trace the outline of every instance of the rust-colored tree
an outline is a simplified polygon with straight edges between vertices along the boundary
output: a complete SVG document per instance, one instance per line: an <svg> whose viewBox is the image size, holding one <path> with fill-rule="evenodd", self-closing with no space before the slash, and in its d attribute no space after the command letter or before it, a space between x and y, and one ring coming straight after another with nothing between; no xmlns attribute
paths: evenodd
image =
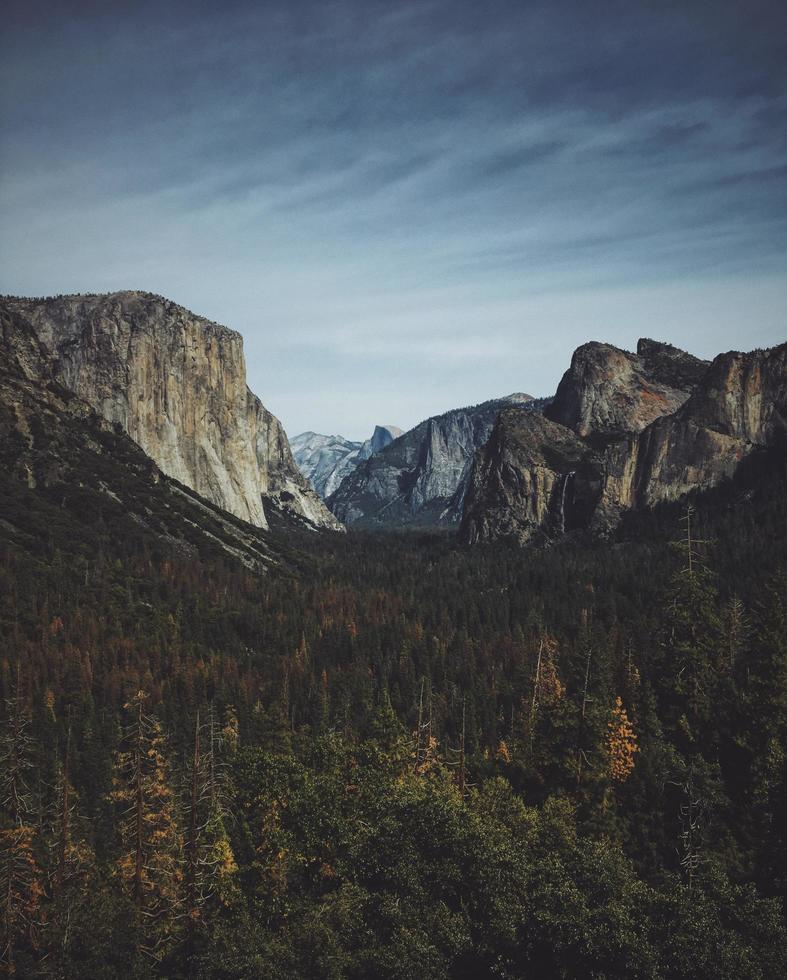
<svg viewBox="0 0 787 980"><path fill-rule="evenodd" d="M609 762L609 775L616 782L623 783L628 779L635 766L634 757L639 750L636 734L622 703L622 699L618 696L612 711L612 716L608 724L607 741L607 751Z"/></svg>

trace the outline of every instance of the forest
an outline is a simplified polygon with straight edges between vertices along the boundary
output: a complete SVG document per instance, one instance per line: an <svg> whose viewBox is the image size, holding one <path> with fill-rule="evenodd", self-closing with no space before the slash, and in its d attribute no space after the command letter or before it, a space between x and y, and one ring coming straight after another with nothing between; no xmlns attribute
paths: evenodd
<svg viewBox="0 0 787 980"><path fill-rule="evenodd" d="M787 885L787 451L781 446L753 454L730 482L683 501L631 516L609 540L573 534L549 548L460 547L451 533L319 533L280 527L270 532L281 562L263 574L216 550L186 551L80 481L38 490L0 474L0 686L0 890L3 970L15 977L403 978L772 978L787 974L787 938L783 902Z"/></svg>

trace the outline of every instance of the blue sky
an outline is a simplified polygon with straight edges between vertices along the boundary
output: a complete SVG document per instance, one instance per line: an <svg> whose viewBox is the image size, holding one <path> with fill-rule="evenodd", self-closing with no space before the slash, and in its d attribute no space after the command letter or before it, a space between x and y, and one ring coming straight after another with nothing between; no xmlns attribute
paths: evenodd
<svg viewBox="0 0 787 980"><path fill-rule="evenodd" d="M723 349L765 346L787 339L787 12L779 2L604 2L477 0L213 3L13 3L0 42L0 291L32 295L137 288L155 291L244 333L250 385L293 435L306 428L363 439L378 421L408 427L431 414L517 390L552 393L576 345L594 338L631 348L642 334L670 341L706 357Z"/></svg>

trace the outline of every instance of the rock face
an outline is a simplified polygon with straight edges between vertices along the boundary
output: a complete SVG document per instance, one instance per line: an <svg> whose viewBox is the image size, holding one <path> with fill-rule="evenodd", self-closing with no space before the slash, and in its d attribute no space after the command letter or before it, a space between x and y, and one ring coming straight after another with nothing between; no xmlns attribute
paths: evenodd
<svg viewBox="0 0 787 980"><path fill-rule="evenodd" d="M500 411L507 406L532 402L531 395L515 394L468 408L455 410L424 421L363 461L344 480L328 502L334 514L342 521L362 527L393 528L408 526L450 526L459 522L470 467L476 450L485 444Z"/></svg>
<svg viewBox="0 0 787 980"><path fill-rule="evenodd" d="M773 445L787 430L787 344L764 351L721 354L709 365L666 346L640 340L636 357L599 344L587 345L576 352L546 419L513 410L502 413L487 446L477 454L466 500L460 535L467 543L511 537L521 543L553 539L570 530L586 528L603 533L615 526L624 511L678 498L691 490L707 488L732 475L743 458L759 447Z"/></svg>
<svg viewBox="0 0 787 980"><path fill-rule="evenodd" d="M575 527L577 504L577 473L596 475L588 466L593 454L584 442L569 429L537 413L529 413L516 409L508 409L501 413L486 446L479 451L470 476L461 533L467 543L504 538L526 541L559 535Z"/></svg>
<svg viewBox="0 0 787 980"><path fill-rule="evenodd" d="M105 295L76 295L43 300L5 298L1 302L8 333L19 333L18 347L28 348L31 334L49 361L52 377L95 409L104 419L124 430L163 471L226 511L260 527L267 527L264 505L275 507L317 527L339 527L295 465L281 424L247 388L242 338L235 332L204 319L163 298L142 292L122 292ZM20 334L20 322L28 327Z"/></svg>
<svg viewBox="0 0 787 980"><path fill-rule="evenodd" d="M338 486L344 476L353 469L362 443L349 441L341 436L322 435L311 431L307 431L296 436L290 440L293 457L300 470L321 497L325 498Z"/></svg>
<svg viewBox="0 0 787 980"><path fill-rule="evenodd" d="M309 431L294 437L290 443L295 461L302 472L324 500L338 488L342 481L362 461L384 448L403 432L396 427L377 425L371 438L361 442L353 442L341 436L326 436Z"/></svg>
<svg viewBox="0 0 787 980"><path fill-rule="evenodd" d="M676 499L690 490L708 487L733 474L740 461L757 447L772 445L787 428L787 343L765 351L759 350L748 354L732 352L719 355L711 364L701 383L679 411L656 421L642 431L611 447L605 459L604 510L651 506L661 501Z"/></svg>
<svg viewBox="0 0 787 980"><path fill-rule="evenodd" d="M359 456L360 461L367 459L373 454L381 451L392 442L403 434L403 430L395 426L389 425L376 425L371 437L363 442L360 449Z"/></svg>
<svg viewBox="0 0 787 980"><path fill-rule="evenodd" d="M582 437L596 436L607 437L640 431L657 418L675 412L688 398L706 371L709 364L669 345L644 339L639 341L636 355L606 344L592 342L579 347L573 355L571 365L559 384L554 400L545 413L552 420L570 428Z"/></svg>
<svg viewBox="0 0 787 980"><path fill-rule="evenodd" d="M180 557L228 555L250 568L264 570L288 560L282 541L271 542L269 535L213 505L179 483L167 477L125 432L120 431L52 376L52 361L24 320L0 314L0 496L3 500L0 521L2 534L18 540L30 540L31 513L41 522L40 532L46 534L46 519L54 510L57 523L75 522L77 534L82 526L101 533L139 536Z"/></svg>

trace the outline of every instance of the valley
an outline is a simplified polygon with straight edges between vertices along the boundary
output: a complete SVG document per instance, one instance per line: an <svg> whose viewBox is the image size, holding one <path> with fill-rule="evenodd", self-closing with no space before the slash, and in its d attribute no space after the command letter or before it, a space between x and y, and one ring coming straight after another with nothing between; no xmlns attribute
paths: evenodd
<svg viewBox="0 0 787 980"><path fill-rule="evenodd" d="M553 399L514 395L427 420L408 433L381 426L366 444L308 433L292 441L245 386L240 338L154 296L136 294L2 303L0 585L4 851L6 961L21 975L192 976L412 976L425 968L431 976L777 976L784 965L785 810L787 541L786 346L702 362L666 345L642 340L636 355L595 343L578 349ZM299 455L328 504L296 467Z"/></svg>

